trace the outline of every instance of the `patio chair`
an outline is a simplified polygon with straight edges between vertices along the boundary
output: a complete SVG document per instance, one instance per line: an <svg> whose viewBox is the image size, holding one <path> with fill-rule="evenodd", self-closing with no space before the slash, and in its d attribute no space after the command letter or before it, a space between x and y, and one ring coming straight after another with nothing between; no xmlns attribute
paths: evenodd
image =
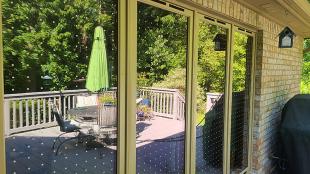
<svg viewBox="0 0 310 174"><path fill-rule="evenodd" d="M52 115L55 117L61 132L62 132L54 141L52 148L54 150L56 144L58 140L60 143L57 148L55 155L58 155L58 153L62 145L69 141L77 139L79 143L84 142L85 138L90 137L90 135L82 134L82 132L80 130L81 128L73 124L69 121L64 119L60 113L55 105L53 105L52 110ZM77 136L76 136L66 139L63 141L60 140L61 136L62 136L69 133L77 133Z"/></svg>
<svg viewBox="0 0 310 174"><path fill-rule="evenodd" d="M80 107L89 106L98 105L98 96L97 94L94 94L90 95L85 95L77 96L76 100L77 99L76 107Z"/></svg>

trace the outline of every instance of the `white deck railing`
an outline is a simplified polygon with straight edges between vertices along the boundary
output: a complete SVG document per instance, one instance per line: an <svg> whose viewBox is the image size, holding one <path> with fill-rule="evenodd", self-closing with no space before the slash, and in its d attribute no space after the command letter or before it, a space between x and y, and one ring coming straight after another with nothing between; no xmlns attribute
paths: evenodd
<svg viewBox="0 0 310 174"><path fill-rule="evenodd" d="M81 95L87 94L87 90L69 90L65 91L39 92L26 93L12 94L6 94L4 97L4 105L5 127L5 134L9 135L13 133L21 132L35 129L57 125L56 121L53 117L51 113L51 105L48 104L51 102L57 104L60 110L63 114L65 118L67 110L75 107L76 103L76 96Z"/></svg>
<svg viewBox="0 0 310 174"><path fill-rule="evenodd" d="M139 93L139 97L143 98L147 98L150 99L151 103L151 107L155 115L158 116L166 117L180 120L184 120L185 108L185 100L183 96L181 94L178 89L157 88L151 88L143 87L145 88L140 88Z"/></svg>
<svg viewBox="0 0 310 174"><path fill-rule="evenodd" d="M23 93L15 94L6 94L4 97L5 136L15 133L53 126L57 125L56 121L51 114L51 102L57 104L57 105L65 118L67 117L67 110L76 107L77 103L77 97L79 96L88 94L87 90L84 89L80 90L71 90L61 91L41 92ZM139 97L144 98L148 98L151 102L151 106L155 116L159 116L164 117L181 120L184 120L185 106L185 100L184 98L177 89L149 88L141 88L139 91ZM116 93L116 91L107 91L110 93Z"/></svg>

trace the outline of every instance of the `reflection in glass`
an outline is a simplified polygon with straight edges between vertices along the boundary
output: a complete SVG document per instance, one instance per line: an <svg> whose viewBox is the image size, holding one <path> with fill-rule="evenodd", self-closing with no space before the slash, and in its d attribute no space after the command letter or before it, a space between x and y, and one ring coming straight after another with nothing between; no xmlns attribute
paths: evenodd
<svg viewBox="0 0 310 174"><path fill-rule="evenodd" d="M227 29L200 21L199 38L197 77L198 84L196 89L197 97L197 119L196 132L197 136L196 141L196 173L222 173L223 164L224 118L225 71L227 51L226 44L227 46Z"/></svg>
<svg viewBox="0 0 310 174"><path fill-rule="evenodd" d="M231 160L231 173L240 172L245 169L248 165L248 152L249 124L250 100L251 78L252 50L253 38L250 36L236 32L234 34L234 49L233 66L232 64L233 72L233 85L232 101L231 128Z"/></svg>
<svg viewBox="0 0 310 174"><path fill-rule="evenodd" d="M5 98L4 105L5 111L7 173L112 173L116 173L117 126L117 102L118 52L117 48L118 42L117 13L118 5L116 0L84 0L60 1L22 0L16 1L2 0L3 19L4 59L4 78Z"/></svg>
<svg viewBox="0 0 310 174"><path fill-rule="evenodd" d="M137 68L138 76L136 124L137 135L136 139L137 167L137 173L145 174L154 173L184 173L184 145L185 117L186 65L187 43L187 18L177 14L141 3L138 3L138 57Z"/></svg>

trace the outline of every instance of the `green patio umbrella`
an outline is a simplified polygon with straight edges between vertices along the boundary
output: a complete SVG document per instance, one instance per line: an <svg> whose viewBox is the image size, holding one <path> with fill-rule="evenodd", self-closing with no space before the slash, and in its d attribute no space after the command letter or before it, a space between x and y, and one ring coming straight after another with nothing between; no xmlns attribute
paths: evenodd
<svg viewBox="0 0 310 174"><path fill-rule="evenodd" d="M91 54L88 68L88 72L86 82L86 88L90 91L94 92L98 92L102 90L107 90L109 87L109 81L108 68L106 51L105 44L105 38L103 29L100 25L95 28L94 37L94 42L93 42Z"/></svg>

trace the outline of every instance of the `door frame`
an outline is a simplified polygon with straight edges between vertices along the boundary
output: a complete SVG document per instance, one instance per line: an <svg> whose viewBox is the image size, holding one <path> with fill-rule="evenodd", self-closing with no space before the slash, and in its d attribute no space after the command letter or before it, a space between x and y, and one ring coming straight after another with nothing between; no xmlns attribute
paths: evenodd
<svg viewBox="0 0 310 174"><path fill-rule="evenodd" d="M227 95L224 95L224 114L223 119L224 117L223 143L223 173L225 174L228 170L229 172L228 160L227 160L229 152L228 146L229 142L229 117L231 110L229 106L230 106L230 102L229 100L231 88L229 78L230 80L230 74L231 54L231 47L232 49L231 40L231 24L213 17L206 14L199 13L198 16L198 27L197 27L199 32L200 27L199 26L199 22L204 22L221 27L227 30L227 45L225 65L225 82L224 93ZM198 64L198 45L195 51L196 53L197 51L197 56L195 59ZM198 31L197 34L198 36ZM196 85L195 88L196 90Z"/></svg>
<svg viewBox="0 0 310 174"><path fill-rule="evenodd" d="M251 73L250 80L250 90L249 101L250 99L248 118L248 129L249 133L248 138L248 153L247 157L248 163L247 167L239 174L243 174L249 172L252 166L252 156L253 148L252 144L253 136L253 129L254 109L255 87L255 80L256 58L256 31L255 31L241 27L237 25L231 25L232 30L231 35L231 60L230 64L232 65L234 57L234 47L233 49L234 41L234 33L236 32L252 37L253 42L252 43L252 51L251 49L252 54L251 61L252 59L250 73ZM228 138L229 138L227 147L229 152L227 158L228 162L227 163L227 171L229 174L230 170L230 161L231 133L231 110L230 113L228 123ZM232 104L232 91L233 71L233 67L231 66L229 72L230 70L230 75L229 79L230 87L231 90L229 94L230 102L230 107Z"/></svg>
<svg viewBox="0 0 310 174"><path fill-rule="evenodd" d="M5 128L4 123L4 84L4 80L3 57L3 44L2 25L2 3L0 0L0 173L6 174L6 168L5 149L5 139L4 132Z"/></svg>
<svg viewBox="0 0 310 174"><path fill-rule="evenodd" d="M185 138L184 142L185 148L185 157L184 155L185 162L185 166L184 168L185 174L192 174L192 169L191 165L193 160L191 160L193 155L192 146L191 139L192 141L191 121L192 123L192 106L190 101L193 96L191 92L193 91L192 79L193 69L193 45L194 15L194 11L186 8L176 3L172 3L165 1L138 0L137 2L145 4L164 10L181 15L187 17L188 30L187 33L187 41L186 74L186 87L185 102L186 100L185 109ZM137 77L137 72L133 72L127 75L132 79ZM136 63L134 65L136 66L137 57L131 57L131 61ZM131 124L131 129L137 130L135 124ZM135 96L130 100L135 102ZM131 152L136 152L135 149L131 149ZM131 92L135 94L136 88ZM135 139L135 134L134 137L132 135L132 139ZM132 170L133 174L137 172ZM136 69L137 67L135 67L135 71Z"/></svg>

